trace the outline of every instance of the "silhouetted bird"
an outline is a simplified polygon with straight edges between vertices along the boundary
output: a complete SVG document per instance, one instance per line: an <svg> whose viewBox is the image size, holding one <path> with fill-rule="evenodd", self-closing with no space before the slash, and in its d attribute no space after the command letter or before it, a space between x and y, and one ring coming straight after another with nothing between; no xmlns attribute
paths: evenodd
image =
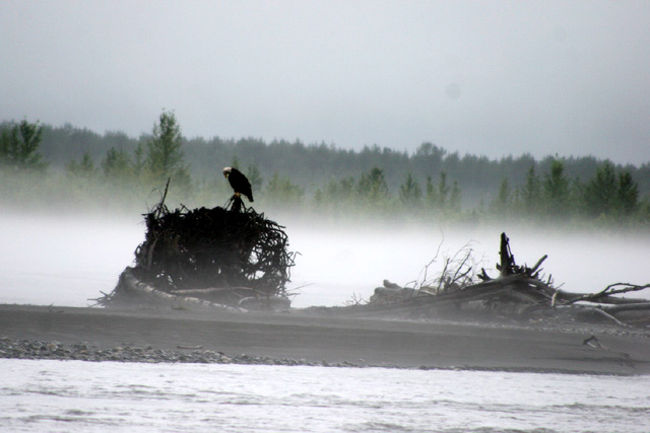
<svg viewBox="0 0 650 433"><path fill-rule="evenodd" d="M245 175L235 168L230 167L226 167L222 170L224 175L228 180L231 186L235 192L235 196L239 197L241 193L242 194L247 197L250 202L254 201L250 182Z"/></svg>

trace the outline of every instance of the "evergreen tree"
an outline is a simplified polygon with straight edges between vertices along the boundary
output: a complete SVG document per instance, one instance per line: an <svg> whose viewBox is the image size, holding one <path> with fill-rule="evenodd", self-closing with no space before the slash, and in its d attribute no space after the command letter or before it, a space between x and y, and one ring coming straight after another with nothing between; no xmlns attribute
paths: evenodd
<svg viewBox="0 0 650 433"><path fill-rule="evenodd" d="M550 171L546 176L543 185L547 212L553 215L563 215L567 213L569 193L569 182L564 173L564 166L562 162L556 159L554 159L551 164Z"/></svg>
<svg viewBox="0 0 650 433"><path fill-rule="evenodd" d="M140 178L143 174L146 167L146 159L142 142L139 142L136 147L134 151L134 155L132 167L133 173L135 178Z"/></svg>
<svg viewBox="0 0 650 433"><path fill-rule="evenodd" d="M21 170L42 170L46 167L46 163L42 161L42 155L38 152L42 137L42 127L35 123L31 123L24 120L18 124L14 125L10 128L4 128L0 134L0 165L6 165Z"/></svg>
<svg viewBox="0 0 650 433"><path fill-rule="evenodd" d="M233 157L229 165L230 167L239 169L240 165L240 162L237 156L238 155L233 155Z"/></svg>
<svg viewBox="0 0 650 433"><path fill-rule="evenodd" d="M573 178L569 183L569 191L568 202L573 204L570 210L576 213L584 216L585 212L585 193L586 185L582 182L580 178Z"/></svg>
<svg viewBox="0 0 650 433"><path fill-rule="evenodd" d="M282 203L283 205L301 205L304 194L304 190L300 186L293 184L289 178L285 176L281 176L276 172L267 184L265 191L265 199L269 200L276 203Z"/></svg>
<svg viewBox="0 0 650 433"><path fill-rule="evenodd" d="M639 197L638 188L638 184L634 182L630 173L626 171L619 175L618 191L618 205L621 213L625 215L630 215L636 211L639 205L638 195Z"/></svg>
<svg viewBox="0 0 650 433"><path fill-rule="evenodd" d="M407 178L404 183L400 187L399 198L402 203L406 206L411 207L417 207L421 204L422 192L419 184L413 177L411 173L408 173Z"/></svg>
<svg viewBox="0 0 650 433"><path fill-rule="evenodd" d="M261 191L263 183L263 178L256 164L250 164L248 168L246 175L252 187L253 191Z"/></svg>
<svg viewBox="0 0 650 433"><path fill-rule="evenodd" d="M87 179L92 177L96 174L96 170L93 159L87 151L81 157L80 161L71 160L66 167L69 174L83 178Z"/></svg>
<svg viewBox="0 0 650 433"><path fill-rule="evenodd" d="M447 183L447 175L445 171L440 172L440 181L439 181L437 194L438 200L438 208L444 208L447 203L447 198L449 191L449 187Z"/></svg>
<svg viewBox="0 0 650 433"><path fill-rule="evenodd" d="M355 181L353 177L347 177L339 180L332 179L327 183L322 191L321 199L321 203L332 207L339 208L343 206L347 206L352 204L354 200L354 192Z"/></svg>
<svg viewBox="0 0 650 433"><path fill-rule="evenodd" d="M616 208L618 204L618 183L614 167L611 162L607 161L599 167L594 177L586 186L584 196L585 206L589 214L593 216L608 215L612 213Z"/></svg>
<svg viewBox="0 0 650 433"><path fill-rule="evenodd" d="M498 194L493 204L493 211L500 214L508 213L510 211L511 199L511 190L508 179L507 177L504 177L500 186Z"/></svg>
<svg viewBox="0 0 650 433"><path fill-rule="evenodd" d="M131 177L132 173L131 161L128 155L125 151L112 148L107 151L105 158L101 161L101 166L103 173L106 178L114 180L127 181Z"/></svg>
<svg viewBox="0 0 650 433"><path fill-rule="evenodd" d="M438 200L437 189L434 184L432 180L431 176L427 176L426 183L426 192L425 201L428 207L433 208L437 207Z"/></svg>
<svg viewBox="0 0 650 433"><path fill-rule="evenodd" d="M9 155L8 157L9 152L10 138L11 136L9 128L3 127L0 131L0 168L5 165L9 165Z"/></svg>
<svg viewBox="0 0 650 433"><path fill-rule="evenodd" d="M358 195L364 202L373 206L380 206L385 205L389 197L389 192L383 171L377 167L373 167L368 173L364 173L359 180L357 188Z"/></svg>
<svg viewBox="0 0 650 433"><path fill-rule="evenodd" d="M540 181L536 174L534 165L531 165L526 178L526 182L521 191L521 200L524 211L529 215L535 214L539 207L539 203L543 199L541 195L541 188Z"/></svg>
<svg viewBox="0 0 650 433"><path fill-rule="evenodd" d="M450 196L448 209L454 213L459 213L461 210L461 190L458 181L454 180L451 190L451 194Z"/></svg>
<svg viewBox="0 0 650 433"><path fill-rule="evenodd" d="M339 192L338 197L344 202L349 202L353 200L355 180L354 177L350 176L342 179L339 182L339 186L338 190Z"/></svg>

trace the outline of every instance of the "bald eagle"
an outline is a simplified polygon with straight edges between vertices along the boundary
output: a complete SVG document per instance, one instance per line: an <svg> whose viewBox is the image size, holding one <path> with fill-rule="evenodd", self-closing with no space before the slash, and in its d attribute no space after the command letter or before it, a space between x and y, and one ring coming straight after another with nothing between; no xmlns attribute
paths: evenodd
<svg viewBox="0 0 650 433"><path fill-rule="evenodd" d="M235 168L230 167L226 167L222 170L224 175L228 180L231 186L235 192L235 196L239 197L242 194L247 197L250 202L254 201L250 182L245 175Z"/></svg>

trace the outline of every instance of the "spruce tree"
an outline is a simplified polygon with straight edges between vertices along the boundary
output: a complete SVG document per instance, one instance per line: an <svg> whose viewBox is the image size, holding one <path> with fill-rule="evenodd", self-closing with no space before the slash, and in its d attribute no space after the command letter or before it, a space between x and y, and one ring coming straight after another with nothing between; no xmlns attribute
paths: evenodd
<svg viewBox="0 0 650 433"><path fill-rule="evenodd" d="M42 127L37 123L33 123L23 120L18 124L4 130L0 133L0 165L9 166L19 170L42 170L48 165L42 159L41 155L38 151L42 138Z"/></svg>
<svg viewBox="0 0 650 433"><path fill-rule="evenodd" d="M569 182L564 173L564 165L560 160L554 159L551 164L550 171L546 176L543 185L547 212L553 215L566 215L568 212Z"/></svg>

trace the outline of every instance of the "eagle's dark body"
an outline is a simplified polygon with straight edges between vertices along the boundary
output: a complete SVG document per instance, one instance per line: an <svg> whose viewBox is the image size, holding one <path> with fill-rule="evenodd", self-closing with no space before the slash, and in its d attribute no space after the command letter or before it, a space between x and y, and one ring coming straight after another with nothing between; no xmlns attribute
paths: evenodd
<svg viewBox="0 0 650 433"><path fill-rule="evenodd" d="M249 181L244 174L235 168L230 167L226 167L222 170L224 175L228 180L236 195L241 194L247 197L250 202L254 202L253 197L251 185Z"/></svg>

